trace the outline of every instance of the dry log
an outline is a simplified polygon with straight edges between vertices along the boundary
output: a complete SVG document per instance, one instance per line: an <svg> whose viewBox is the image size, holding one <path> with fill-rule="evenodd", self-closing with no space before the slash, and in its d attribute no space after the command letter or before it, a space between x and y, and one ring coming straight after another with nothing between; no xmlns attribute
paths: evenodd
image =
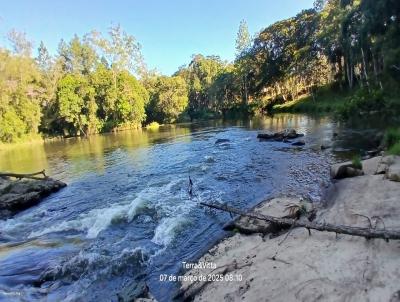
<svg viewBox="0 0 400 302"><path fill-rule="evenodd" d="M332 232L338 234L345 234L355 236L363 237L369 239L375 238L379 238L387 240L400 240L400 231L384 229L365 228L341 225L335 225L327 223L322 223L298 220L294 219L283 218L279 218L258 213L247 213L241 210L231 207L225 205L217 204L210 204L202 202L200 204L207 207L239 215L262 220L270 222L278 225L282 225L298 227L303 227L308 230L312 229L320 231Z"/></svg>
<svg viewBox="0 0 400 302"><path fill-rule="evenodd" d="M0 177L11 177L19 179L26 178L37 180L43 180L48 179L48 177L45 173L45 170L40 171L35 173L24 174L12 173L0 173ZM35 177L38 175L43 175L43 177Z"/></svg>

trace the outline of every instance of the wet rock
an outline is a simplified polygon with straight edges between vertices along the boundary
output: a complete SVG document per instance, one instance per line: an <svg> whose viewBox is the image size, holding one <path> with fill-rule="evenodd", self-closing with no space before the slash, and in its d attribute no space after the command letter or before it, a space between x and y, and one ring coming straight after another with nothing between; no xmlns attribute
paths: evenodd
<svg viewBox="0 0 400 302"><path fill-rule="evenodd" d="M371 157L375 157L375 156L379 155L380 151L381 150L376 149L374 150L370 150L366 152L367 155Z"/></svg>
<svg viewBox="0 0 400 302"><path fill-rule="evenodd" d="M138 281L134 280L126 285L122 290L121 292L117 294L118 300L120 302L124 302L145 301L155 301L155 299L150 295L148 286L147 285L144 281Z"/></svg>
<svg viewBox="0 0 400 302"><path fill-rule="evenodd" d="M217 139L215 143L216 144L218 144L227 143L231 141L228 139Z"/></svg>
<svg viewBox="0 0 400 302"><path fill-rule="evenodd" d="M265 140L269 140L280 141L289 142L290 139L296 139L296 138L304 136L304 134L301 134L297 133L295 129L286 129L286 130L274 133L259 133L257 136L258 139Z"/></svg>
<svg viewBox="0 0 400 302"><path fill-rule="evenodd" d="M10 217L18 212L26 209L37 204L45 197L57 191L66 186L66 184L60 181L49 178L41 180L15 180L0 178L0 219L5 219Z"/></svg>
<svg viewBox="0 0 400 302"><path fill-rule="evenodd" d="M323 150L329 149L333 147L329 146L321 145L320 149Z"/></svg>
<svg viewBox="0 0 400 302"><path fill-rule="evenodd" d="M294 146L304 146L305 145L305 141L304 140L300 140L291 144Z"/></svg>

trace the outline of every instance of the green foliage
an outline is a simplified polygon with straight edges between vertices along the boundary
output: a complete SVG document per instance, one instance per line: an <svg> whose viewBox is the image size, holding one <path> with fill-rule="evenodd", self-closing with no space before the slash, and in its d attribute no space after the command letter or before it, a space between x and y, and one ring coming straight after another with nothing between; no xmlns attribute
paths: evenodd
<svg viewBox="0 0 400 302"><path fill-rule="evenodd" d="M188 93L186 84L184 79L179 76L169 77L161 76L153 80L151 92L150 101L148 108L148 118L162 123L171 123L176 121L187 108L188 104Z"/></svg>
<svg viewBox="0 0 400 302"><path fill-rule="evenodd" d="M240 23L236 43L236 57L233 63L224 62L217 56L194 55L190 63L182 67L171 77L155 75L147 70L138 41L119 26L111 27L106 35L94 31L81 37L75 36L69 41L60 41L57 55L51 56L44 43L40 43L35 61L32 57L32 44L23 33L12 31L8 36L12 51L0 49L0 142L15 142L37 135L39 131L45 135L85 135L98 132L138 127L145 121L172 122L185 119L225 117L238 114L256 114L275 111L337 112L340 117L347 118L379 112L394 115L400 113L400 61L400 2L391 0L317 0L313 9L304 10L294 17L279 21L261 30L252 41L245 20Z"/></svg>
<svg viewBox="0 0 400 302"><path fill-rule="evenodd" d="M399 141L395 144L390 148L389 147L388 153L393 155L397 155L400 156L400 141Z"/></svg>
<svg viewBox="0 0 400 302"><path fill-rule="evenodd" d="M337 114L341 117L347 119L354 117L358 115L366 115L374 113L382 110L387 107L387 103L383 93L381 90L377 90L369 91L365 89L360 89L351 95L344 104L338 109Z"/></svg>
<svg viewBox="0 0 400 302"><path fill-rule="evenodd" d="M362 170L362 166L361 157L359 155L355 155L352 159L352 165L355 169L359 169Z"/></svg>
<svg viewBox="0 0 400 302"><path fill-rule="evenodd" d="M40 99L41 93L39 84L41 79L40 74L35 64L34 60L21 54L15 55L0 49L0 141L5 142L16 142L33 136L37 134L41 116Z"/></svg>
<svg viewBox="0 0 400 302"><path fill-rule="evenodd" d="M383 141L385 147L389 149L400 143L400 128L389 128L385 133ZM399 146L395 147L398 148L398 147Z"/></svg>
<svg viewBox="0 0 400 302"><path fill-rule="evenodd" d="M58 113L64 127L64 133L76 135L96 133L100 127L100 123L98 120L96 115L97 107L94 96L94 88L90 86L86 78L80 75L68 74L59 81L57 93L57 99Z"/></svg>
<svg viewBox="0 0 400 302"><path fill-rule="evenodd" d="M340 109L348 102L348 98L353 92L345 91L339 91L333 87L328 85L320 88L316 90L313 94L305 97L300 98L296 100L288 102L282 104L274 105L272 110L274 113L279 112L293 112L291 113L300 112L313 114L317 114L336 113Z"/></svg>
<svg viewBox="0 0 400 302"><path fill-rule="evenodd" d="M146 124L146 129L154 130L159 128L160 126L161 125L157 122L154 121L150 123L147 125Z"/></svg>

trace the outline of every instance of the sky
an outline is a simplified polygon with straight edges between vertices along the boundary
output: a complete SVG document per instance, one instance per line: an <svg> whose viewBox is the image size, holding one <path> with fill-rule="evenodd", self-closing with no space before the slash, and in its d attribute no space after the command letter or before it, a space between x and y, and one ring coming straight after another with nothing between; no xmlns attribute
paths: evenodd
<svg viewBox="0 0 400 302"><path fill-rule="evenodd" d="M106 33L109 26L120 24L123 29L136 38L140 42L145 60L150 70L155 68L163 74L172 75L181 65L189 63L193 54L218 55L224 60L233 61L235 52L235 41L240 21L244 19L247 23L251 34L255 34L267 26L279 20L293 16L304 9L311 8L314 0L163 0L118 0L108 1L104 0L88 1L66 0L62 1L52 0L1 0L0 5L0 45L5 46L7 42L6 34L12 29L26 33L29 39L33 40L36 48L42 40L51 53L55 53L59 42L62 38L68 42L77 33L80 37L94 29Z"/></svg>

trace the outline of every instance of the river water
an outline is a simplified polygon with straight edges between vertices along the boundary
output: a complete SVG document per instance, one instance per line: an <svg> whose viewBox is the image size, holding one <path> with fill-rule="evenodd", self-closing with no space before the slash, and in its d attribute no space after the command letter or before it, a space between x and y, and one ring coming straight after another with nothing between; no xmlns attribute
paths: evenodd
<svg viewBox="0 0 400 302"><path fill-rule="evenodd" d="M303 115L277 115L272 118L265 117L233 122L212 121L203 123L166 126L156 130L141 130L94 136L84 139L76 138L36 145L24 146L0 152L0 171L31 172L46 169L48 174L67 183L67 187L44 200L38 205L0 223L2 238L0 242L0 301L117 301L117 293L137 282L145 281L153 295L160 301L170 301L178 283L159 281L160 274L181 274L182 261L194 261L210 247L227 234L221 228L230 218L228 214L211 211L200 207L197 202L219 202L245 209L251 207L265 199L283 194L300 196L318 202L329 181L329 163L350 156L352 151L344 148L368 149L371 143L365 134L369 129L352 129L343 127L327 118L314 118ZM278 131L286 128L293 128L305 135L306 146L300 148L279 142L260 142L255 138L260 130ZM195 196L191 198L188 193L189 175L193 182ZM215 144L216 139L229 139L229 143ZM321 145L332 145L331 149L321 151Z"/></svg>

